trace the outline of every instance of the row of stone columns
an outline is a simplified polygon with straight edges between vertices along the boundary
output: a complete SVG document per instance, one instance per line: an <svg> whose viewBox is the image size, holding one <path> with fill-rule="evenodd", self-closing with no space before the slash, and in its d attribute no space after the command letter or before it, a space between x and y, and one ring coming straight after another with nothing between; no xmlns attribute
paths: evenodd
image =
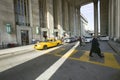
<svg viewBox="0 0 120 80"><path fill-rule="evenodd" d="M46 27L48 30L48 36L50 37L54 37L54 32L57 31L59 32L59 35L61 38L64 32L71 36L75 36L77 35L81 36L80 18L80 7L77 7L77 8L73 5L69 3L65 0L46 0L45 3L46 1L45 9L44 7L45 11L44 9L46 16L45 14ZM98 36L98 0L94 0L94 32L95 34L93 35ZM54 28L57 27L57 29Z"/></svg>
<svg viewBox="0 0 120 80"><path fill-rule="evenodd" d="M69 5L69 31L71 36L81 36L81 32L79 31L81 31L80 20L80 8L75 8L74 5Z"/></svg>
<svg viewBox="0 0 120 80"><path fill-rule="evenodd" d="M108 6L108 2L109 2L108 0L93 0L93 3L94 3L94 35L97 36L99 35L99 31L100 31L100 35L107 36L109 31L108 31L109 28L108 28L108 7L111 7L111 6ZM98 28L99 27L98 24L100 24L100 30L98 30ZM99 19L98 16L100 16L100 23L99 23L99 20L98 20ZM99 1L100 5L98 5L98 1ZM98 11L98 8L100 8L100 11ZM99 12L100 14L98 15L98 12ZM110 22L114 22L114 20ZM114 11L112 11L113 13ZM111 18L113 18L111 17ZM99 6L99 7L98 6ZM114 10L114 9L113 9ZM113 24L112 24L113 25ZM113 29L112 30L113 30Z"/></svg>
<svg viewBox="0 0 120 80"><path fill-rule="evenodd" d="M56 21L54 21L55 26L60 27L57 29L61 29L60 28L64 30L65 30L65 32L71 36L73 36L77 35L81 36L81 32L79 31L81 31L80 24L80 8L81 7L77 8L73 5L69 4L66 0L52 0L56 2L55 6L52 7L56 7L56 11L54 9L53 12L55 11L56 13L53 15L53 16ZM98 0L94 0L94 32L95 34L93 35L98 36ZM62 31L61 34L62 36Z"/></svg>
<svg viewBox="0 0 120 80"><path fill-rule="evenodd" d="M116 40L120 40L120 0L110 0L109 3L109 35L111 38L112 39L116 41Z"/></svg>
<svg viewBox="0 0 120 80"><path fill-rule="evenodd" d="M54 33L56 30L59 34L59 37L63 37L64 36L63 34L64 32L70 36L80 36L80 29L79 31L80 27L80 10L79 8L75 8L75 6L70 4L65 0L46 0L46 11L47 17L45 18L47 18L46 22L47 24L46 29L47 27L49 31L49 35L47 36L52 37L54 37Z"/></svg>
<svg viewBox="0 0 120 80"><path fill-rule="evenodd" d="M75 7L75 5L69 3L65 0L45 0L44 2L45 6L44 4L43 7L44 12L43 10L44 16L44 23L46 23L42 26L40 26L41 28L41 32L45 30L47 31L48 38L49 37L54 37L55 33L54 35L54 32L58 32L59 33L59 37L62 37L64 32L71 36L83 36L81 35L80 16L80 7ZM95 36L98 36L98 0L94 0L94 30ZM42 28L44 26L43 30ZM41 2L43 2L42 0Z"/></svg>

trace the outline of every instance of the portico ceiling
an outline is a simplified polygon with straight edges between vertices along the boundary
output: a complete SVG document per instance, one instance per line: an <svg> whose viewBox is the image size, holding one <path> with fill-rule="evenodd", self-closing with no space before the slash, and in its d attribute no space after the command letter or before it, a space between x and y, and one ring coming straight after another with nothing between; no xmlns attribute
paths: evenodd
<svg viewBox="0 0 120 80"><path fill-rule="evenodd" d="M67 0L70 4L75 6L78 7L89 3L94 1L96 0Z"/></svg>

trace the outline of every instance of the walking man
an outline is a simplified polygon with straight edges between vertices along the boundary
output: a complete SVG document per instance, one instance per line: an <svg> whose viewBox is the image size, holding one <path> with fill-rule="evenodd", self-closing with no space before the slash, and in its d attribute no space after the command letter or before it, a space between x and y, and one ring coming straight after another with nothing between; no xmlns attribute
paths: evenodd
<svg viewBox="0 0 120 80"><path fill-rule="evenodd" d="M82 46L82 39L80 35L79 38L80 46Z"/></svg>
<svg viewBox="0 0 120 80"><path fill-rule="evenodd" d="M101 54L101 50L100 50L98 41L96 37L94 37L92 41L91 49L90 52L89 56L92 57L94 57L92 55L93 51L94 53L98 53L96 54L101 58L105 57Z"/></svg>

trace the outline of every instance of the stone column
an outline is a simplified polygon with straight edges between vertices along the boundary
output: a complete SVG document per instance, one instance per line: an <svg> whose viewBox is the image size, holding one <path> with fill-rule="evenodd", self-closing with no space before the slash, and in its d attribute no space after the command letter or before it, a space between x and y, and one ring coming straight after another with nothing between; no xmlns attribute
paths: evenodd
<svg viewBox="0 0 120 80"><path fill-rule="evenodd" d="M72 14L71 15L72 20L71 18L72 23L71 21L72 25L70 25L71 31L71 36L74 36L75 34L75 28L76 26L75 21L76 21L75 16L76 14L75 7L72 6L71 11Z"/></svg>
<svg viewBox="0 0 120 80"><path fill-rule="evenodd" d="M81 7L77 8L77 13L78 17L77 15L78 19L78 25L77 32L77 36L81 36L81 31L80 20L81 22L80 17L81 19L80 12L80 8Z"/></svg>
<svg viewBox="0 0 120 80"><path fill-rule="evenodd" d="M118 0L118 27L119 33L118 31L119 39L120 41L120 0Z"/></svg>
<svg viewBox="0 0 120 80"><path fill-rule="evenodd" d="M32 1L34 0L29 0L29 6L30 10L29 8L30 18L30 25L32 29L32 36L33 34L32 38L40 40L40 36L42 35L38 34L36 36L36 27L39 27L40 29L40 24L39 11L39 5L38 0Z"/></svg>
<svg viewBox="0 0 120 80"><path fill-rule="evenodd" d="M117 2L116 4L117 0L114 0L114 38L115 42L117 38L117 33L116 32L117 30L116 31L117 28Z"/></svg>
<svg viewBox="0 0 120 80"><path fill-rule="evenodd" d="M48 30L48 37L54 37L54 31L53 33L54 28L54 24L53 13L53 0L46 0L46 17L47 21L46 22Z"/></svg>
<svg viewBox="0 0 120 80"><path fill-rule="evenodd" d="M75 28L74 26L75 31L74 29L75 35L76 36L80 36L81 32L80 34L81 27L80 29L80 8L76 8L76 12L75 15L76 13L75 18L75 26L74 24Z"/></svg>
<svg viewBox="0 0 120 80"><path fill-rule="evenodd" d="M72 35L76 36L77 34L78 24L78 20L77 9L75 7L74 18L74 34Z"/></svg>
<svg viewBox="0 0 120 80"><path fill-rule="evenodd" d="M112 0L113 6L112 5L113 11L113 15L112 13L113 20L112 18L113 22L112 20L113 33L113 38L115 42L116 40L116 0Z"/></svg>
<svg viewBox="0 0 120 80"><path fill-rule="evenodd" d="M116 0L115 7L116 5L115 10L116 8L115 21L115 35L116 39L119 39L120 35L120 0Z"/></svg>
<svg viewBox="0 0 120 80"><path fill-rule="evenodd" d="M69 25L70 23L69 30L69 34L71 37L74 33L74 14L75 10L73 6L71 5L69 5Z"/></svg>
<svg viewBox="0 0 120 80"><path fill-rule="evenodd" d="M109 32L108 27L108 19L109 5L109 1L111 0L100 0L100 34L103 35L108 35L108 30Z"/></svg>
<svg viewBox="0 0 120 80"><path fill-rule="evenodd" d="M32 4L32 0L29 0L29 11L30 15L29 13L30 21L30 25L33 29L33 11Z"/></svg>
<svg viewBox="0 0 120 80"><path fill-rule="evenodd" d="M114 36L114 0L111 0L111 38L115 37Z"/></svg>
<svg viewBox="0 0 120 80"><path fill-rule="evenodd" d="M69 30L69 19L68 6L68 2L67 4L66 0L63 0L63 28L65 31L66 32L70 31Z"/></svg>
<svg viewBox="0 0 120 80"><path fill-rule="evenodd" d="M63 28L62 17L63 16L62 13L62 0L57 0L57 5L56 3L57 11L57 16L56 16L58 20L57 21L57 27L59 31L59 37L62 37L63 32Z"/></svg>
<svg viewBox="0 0 120 80"><path fill-rule="evenodd" d="M112 5L111 0L109 0L109 12L108 23L109 31L108 36L111 37L111 3Z"/></svg>
<svg viewBox="0 0 120 80"><path fill-rule="evenodd" d="M53 4L54 2L53 6L54 4L53 10L54 8L54 33L57 32L58 32L58 37L56 36L54 37L61 38L63 35L63 16L62 3L63 5L62 0L52 0L54 1Z"/></svg>
<svg viewBox="0 0 120 80"><path fill-rule="evenodd" d="M94 0L94 35L97 36L98 36L98 0Z"/></svg>

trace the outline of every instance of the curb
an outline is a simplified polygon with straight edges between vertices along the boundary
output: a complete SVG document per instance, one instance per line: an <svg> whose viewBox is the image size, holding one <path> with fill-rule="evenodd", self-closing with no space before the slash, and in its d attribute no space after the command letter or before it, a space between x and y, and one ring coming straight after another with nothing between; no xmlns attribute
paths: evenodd
<svg viewBox="0 0 120 80"><path fill-rule="evenodd" d="M23 46L11 48L5 49L0 50L0 56L4 55L13 54L17 52L20 52L23 51L21 52L25 51L26 53L26 49L28 51L29 50L33 50L33 45L26 45L28 46Z"/></svg>
<svg viewBox="0 0 120 80"><path fill-rule="evenodd" d="M109 46L119 55L120 55L120 47L115 44L117 43L110 41L108 41Z"/></svg>

